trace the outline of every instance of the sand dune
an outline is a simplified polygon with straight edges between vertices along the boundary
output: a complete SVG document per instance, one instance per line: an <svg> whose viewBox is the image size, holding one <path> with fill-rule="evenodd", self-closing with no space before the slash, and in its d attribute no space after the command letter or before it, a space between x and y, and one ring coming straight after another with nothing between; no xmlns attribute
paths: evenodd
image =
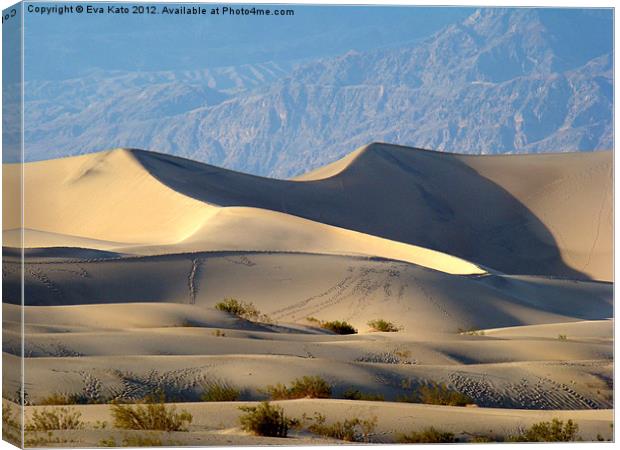
<svg viewBox="0 0 620 450"><path fill-rule="evenodd" d="M476 433L510 434L535 422L556 417L577 419L583 438L609 437L613 413L613 326L611 153L484 157L447 154L374 143L355 151L341 160L290 181L261 178L153 152L121 149L24 165L25 216L22 230L16 202L5 187L3 237L3 397L14 402L21 378L19 356L24 350L25 386L29 402L35 405L53 394L77 394L96 402L114 399L137 400L161 388L195 415L190 433L175 433L176 441L194 445L282 443L277 439L252 437L238 428L239 402L208 404L199 402L205 380L223 380L241 389L244 403L265 399L265 386L307 375L320 375L333 387L333 399L284 401L281 405L294 417L321 411L331 420L376 415L379 420L374 442L392 442L398 433L438 424L466 439ZM437 381L472 398L478 409L395 403L412 389ZM62 432L81 445L93 445L119 431L94 429L95 420L110 420L107 405L78 406L88 422L86 430ZM215 309L218 302L229 297L252 303L267 317L256 323ZM317 326L318 321L345 320L358 329L357 335L338 335ZM351 388L385 397L385 402L339 400ZM334 443L305 432L292 432L291 444ZM376 332L367 324L374 319L385 319L400 327L398 332ZM4 165L5 184L19 182L19 166ZM38 407L27 405L27 417Z"/></svg>
<svg viewBox="0 0 620 450"><path fill-rule="evenodd" d="M371 144L318 173L329 178L302 177L296 181L284 181L255 177L165 155L135 150L117 150L25 165L25 201L32 213L25 216L25 227L42 232L129 244L160 245L174 244L188 239L202 228L218 227L217 223L208 224L221 210L213 205L255 207L244 219L264 220L270 214L274 222L295 220L284 215L276 216L275 211L338 227L336 234L343 228L437 251L506 273L568 276L574 278L611 279L611 153L540 155L510 157L477 157L438 153L382 144ZM278 236L281 230L277 227L267 232L263 226L255 232L259 237ZM41 243L36 235L30 245L27 233L25 246L37 246ZM4 224L4 230L19 228L19 223ZM240 211L223 212L229 219ZM377 243L372 253L377 254L383 243ZM306 245L289 250L309 251ZM103 216L109 219L103 223L97 219ZM394 257L388 252L377 256ZM4 201L9 210L11 198ZM97 197L97 202L83 200Z"/></svg>
<svg viewBox="0 0 620 450"><path fill-rule="evenodd" d="M135 156L152 175L168 186L191 197L223 206L247 206L284 212L316 221L441 251L506 273L550 275L611 280L611 152L525 156L522 162L515 162L522 156L468 156L433 152L384 144L372 144L359 150L326 170L329 177L296 181L271 180L237 173L165 155L136 151ZM579 220L574 220L574 211L580 211Z"/></svg>
<svg viewBox="0 0 620 450"><path fill-rule="evenodd" d="M300 322L311 316L326 320L336 318L348 320L356 326L365 327L368 321L380 317L397 322L412 331L475 329L589 319L606 319L612 315L612 286L607 283L540 279L535 277L521 279L498 275L476 277L456 276L407 263L390 260L374 260L361 257L282 253L223 252L219 253L203 253L51 262L32 259L25 265L26 305L33 306L71 305L101 303L150 302L173 302L212 307L223 298L232 297L253 302L260 310L281 322ZM19 302L19 264L6 261L5 301Z"/></svg>
<svg viewBox="0 0 620 450"><path fill-rule="evenodd" d="M131 151L123 150L110 151L49 161L24 164L24 202L26 209L24 228L32 230L103 241L121 242L128 244L176 242L194 231L215 208L164 187L145 171L133 156ZM5 230L20 228L19 217L9 216L3 225ZM19 199L5 191L3 202L6 208L12 208L12 203ZM8 175L19 170L20 165L9 165ZM25 246L30 246L25 233ZM71 246L70 242L63 245Z"/></svg>
<svg viewBox="0 0 620 450"><path fill-rule="evenodd" d="M142 167L131 151L125 149L26 165L25 173L26 187L25 202L33 212L25 215L24 247L77 247L145 254L178 253L182 252L236 250L289 251L341 254L363 254L406 261L454 274L478 274L486 272L476 265L447 254L318 223L281 213L255 208L219 208L182 195L161 184ZM19 224L9 222L4 239L7 246L19 247L22 236L15 227ZM104 199L83 205L83 199ZM103 216L107 218L104 224L99 218Z"/></svg>
<svg viewBox="0 0 620 450"><path fill-rule="evenodd" d="M597 434L609 440L612 434L613 410L585 411L546 411L480 408L461 408L395 403L384 403L378 412L376 402L336 400L321 400L304 399L276 403L282 406L290 417L312 416L317 411L326 415L329 423L346 418L379 419L372 441L382 443L392 443L398 434L405 433L442 423L444 429L452 432L462 439L471 438L471 435L506 435L515 434L534 423L558 418L565 421L571 418L579 423L582 437L587 441L596 440ZM234 444L241 445L327 445L342 444L342 441L317 437L307 433L292 430L286 439L253 436L227 424L236 423L240 414L237 401L213 404L197 403L184 403L177 406L193 414L194 419L190 433L179 432L164 434L169 440L178 442L182 445L213 445L222 446ZM101 439L116 436L117 442L121 442L123 436L131 435L131 432L95 429L96 422L109 421L109 405L87 405L77 407L87 424L87 433L66 432L58 434L68 438L79 439L82 446L96 446ZM27 411L28 416L34 412L33 408Z"/></svg>

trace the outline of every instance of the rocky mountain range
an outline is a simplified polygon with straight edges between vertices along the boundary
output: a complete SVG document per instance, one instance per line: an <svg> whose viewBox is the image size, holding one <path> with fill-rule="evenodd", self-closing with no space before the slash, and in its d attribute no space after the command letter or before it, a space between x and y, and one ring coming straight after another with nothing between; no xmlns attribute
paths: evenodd
<svg viewBox="0 0 620 450"><path fill-rule="evenodd" d="M452 152L481 154L586 151L613 148L613 57L607 16L596 11L579 10L567 15L551 10L521 9L482 9L418 42L298 62L275 62L191 71L139 72L94 72L78 79L30 82L26 87L26 158L32 161L117 147L143 148L190 158L236 170L272 177L291 177L332 161L362 145L377 141Z"/></svg>

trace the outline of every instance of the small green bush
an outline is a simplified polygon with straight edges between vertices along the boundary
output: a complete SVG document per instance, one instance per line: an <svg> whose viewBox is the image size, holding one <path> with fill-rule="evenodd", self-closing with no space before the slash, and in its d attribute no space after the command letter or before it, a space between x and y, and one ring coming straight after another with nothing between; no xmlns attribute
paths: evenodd
<svg viewBox="0 0 620 450"><path fill-rule="evenodd" d="M283 437L287 436L291 421L287 419L281 407L272 405L268 402L263 402L257 406L243 406L238 408L245 413L239 419L242 429L260 436Z"/></svg>
<svg viewBox="0 0 620 450"><path fill-rule="evenodd" d="M81 419L81 413L76 411L72 408L66 408L51 408L35 409L29 421L24 428L28 431L40 432L40 431L63 430L78 430L83 428L84 424Z"/></svg>
<svg viewBox="0 0 620 450"><path fill-rule="evenodd" d="M274 400L308 398L331 398L332 388L324 379L319 376L303 376L292 381L291 386L287 387L280 383L273 386L267 386L266 393Z"/></svg>
<svg viewBox="0 0 620 450"><path fill-rule="evenodd" d="M226 298L215 305L215 309L232 314L250 321L254 321L271 323L271 319L266 315L261 313L252 302L245 302L232 298Z"/></svg>
<svg viewBox="0 0 620 450"><path fill-rule="evenodd" d="M329 330L337 334L344 335L353 334L357 334L358 331L350 324L345 321L339 321L337 320L335 321L320 322L321 329L322 328Z"/></svg>
<svg viewBox="0 0 620 450"><path fill-rule="evenodd" d="M111 412L114 422L114 427L122 429L139 430L183 431L187 431L193 419L192 415L184 410L178 413L175 406L168 406L163 403L150 403L141 405L133 405L115 404L111 405Z"/></svg>
<svg viewBox="0 0 620 450"><path fill-rule="evenodd" d="M51 406L52 405L66 405L70 404L69 397L63 394L54 393L39 401L38 404L41 405Z"/></svg>
<svg viewBox="0 0 620 450"><path fill-rule="evenodd" d="M407 434L402 434L396 437L397 443L451 443L458 442L453 433L439 430L433 427L429 427L419 431L414 431Z"/></svg>
<svg viewBox="0 0 620 450"><path fill-rule="evenodd" d="M343 398L350 400L357 400L378 401L385 401L383 394L375 393L364 393L356 389L349 389L343 393Z"/></svg>
<svg viewBox="0 0 620 450"><path fill-rule="evenodd" d="M278 400L291 399L289 390L285 384L279 383L275 384L277 385L272 385L268 386L264 391L270 398L272 400Z"/></svg>
<svg viewBox="0 0 620 450"><path fill-rule="evenodd" d="M292 398L303 398L307 397L314 398L330 398L332 390L331 386L324 379L319 376L304 376L300 379L296 379L293 381L289 390Z"/></svg>
<svg viewBox="0 0 620 450"><path fill-rule="evenodd" d="M319 413L315 413L314 418L310 419L313 423L307 427L309 431L316 434L350 442L370 442L370 437L375 429L377 421L377 417L367 420L362 420L358 418L350 419L345 419L343 423L339 421L331 424L326 424L326 417Z"/></svg>
<svg viewBox="0 0 620 450"><path fill-rule="evenodd" d="M518 435L509 437L508 440L512 442L565 442L578 440L577 434L579 426L570 419L565 423L555 417L552 421L540 422L533 425L528 429Z"/></svg>
<svg viewBox="0 0 620 450"><path fill-rule="evenodd" d="M349 334L355 334L359 331L350 324L345 321L323 321L318 319L314 317L307 317L306 320L311 323L313 323L320 327L331 331L335 333L344 335Z"/></svg>
<svg viewBox="0 0 620 450"><path fill-rule="evenodd" d="M67 394L54 393L37 402L40 405L48 406L69 405L78 405L82 404L97 403L93 399L89 399L85 396L79 393Z"/></svg>
<svg viewBox="0 0 620 450"><path fill-rule="evenodd" d="M12 407L4 403L2 405L2 439L15 445L20 448L21 444L21 429L20 424L18 421L18 417L14 412Z"/></svg>
<svg viewBox="0 0 620 450"><path fill-rule="evenodd" d="M238 400L241 394L239 390L225 382L220 380L212 380L205 383L203 392L201 396L201 401L208 402L215 402L234 401Z"/></svg>
<svg viewBox="0 0 620 450"><path fill-rule="evenodd" d="M424 386L420 387L418 395L421 403L428 404L451 406L463 406L474 403L473 399L468 396L457 391L451 390L444 384L433 383L429 386Z"/></svg>
<svg viewBox="0 0 620 450"><path fill-rule="evenodd" d="M249 313L256 312L256 310L250 303L241 302L236 299L232 298L225 298L220 302L215 305L215 309L235 315L239 316L243 316Z"/></svg>
<svg viewBox="0 0 620 450"><path fill-rule="evenodd" d="M381 332L396 332L400 331L399 327L392 323L383 319L375 319L377 320L372 320L367 323L373 330Z"/></svg>

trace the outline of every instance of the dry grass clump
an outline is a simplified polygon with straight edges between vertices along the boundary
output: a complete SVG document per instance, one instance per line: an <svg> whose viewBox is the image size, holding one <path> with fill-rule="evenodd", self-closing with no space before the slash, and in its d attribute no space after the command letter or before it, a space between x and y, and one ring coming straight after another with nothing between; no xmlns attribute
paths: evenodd
<svg viewBox="0 0 620 450"><path fill-rule="evenodd" d="M57 430L76 430L83 429L84 425L81 419L81 413L71 408L51 408L35 409L31 417L30 421L25 424L25 430L35 432Z"/></svg>
<svg viewBox="0 0 620 450"><path fill-rule="evenodd" d="M370 438L376 427L377 419L376 417L366 420L362 420L358 418L346 419L342 422L338 421L330 424L326 424L326 417L319 413L315 412L314 417L310 418L304 415L304 420L313 422L306 428L311 432L320 435L349 442L370 442Z"/></svg>
<svg viewBox="0 0 620 450"><path fill-rule="evenodd" d="M273 400L293 399L304 398L331 398L332 389L328 382L319 376L303 376L292 381L290 388L281 383L272 386L268 386L265 391Z"/></svg>
<svg viewBox="0 0 620 450"><path fill-rule="evenodd" d="M515 436L510 436L507 440L511 442L566 442L579 440L577 433L579 428L577 424L570 418L566 423L556 418L551 421L545 421L534 424L528 429Z"/></svg>
<svg viewBox="0 0 620 450"><path fill-rule="evenodd" d="M362 392L357 389L352 389L352 388L345 391L342 395L343 399L354 400L380 401L384 401L385 399L383 394L377 393L366 393Z"/></svg>
<svg viewBox="0 0 620 450"><path fill-rule="evenodd" d="M46 406L55 405L61 405L76 404L67 395L56 393L52 393L54 394L49 395L38 402L39 405L48 405Z"/></svg>
<svg viewBox="0 0 620 450"><path fill-rule="evenodd" d="M19 447L21 446L21 428L17 416L14 412L12 407L4 403L2 405L2 439L13 444Z"/></svg>
<svg viewBox="0 0 620 450"><path fill-rule="evenodd" d="M418 403L449 406L464 406L474 404L474 400L470 397L458 391L449 389L445 384L437 383L432 383L428 386L422 386L408 395L397 398L397 401L413 403Z"/></svg>
<svg viewBox="0 0 620 450"><path fill-rule="evenodd" d="M454 390L450 390L445 384L434 383L429 386L422 386L419 391L421 403L430 404L452 406L463 406L474 403L473 399L466 395Z"/></svg>
<svg viewBox="0 0 620 450"><path fill-rule="evenodd" d="M279 406L274 406L267 402L263 402L257 406L243 406L238 408L246 413L239 418L242 429L260 436L283 437L287 436L289 428L293 422L284 415L283 409Z"/></svg>
<svg viewBox="0 0 620 450"><path fill-rule="evenodd" d="M66 394L54 393L39 401L38 404L46 406L69 405L85 404L97 402L90 400L81 394Z"/></svg>
<svg viewBox="0 0 620 450"><path fill-rule="evenodd" d="M429 427L419 431L415 431L397 436L396 441L399 443L451 443L458 442L453 433L439 430L433 427Z"/></svg>
<svg viewBox="0 0 620 450"><path fill-rule="evenodd" d="M139 430L183 431L188 431L188 427L191 423L193 419L192 415L184 410L177 413L175 406L168 406L163 403L150 403L146 404L138 405L111 404L111 411L114 427L122 429Z"/></svg>
<svg viewBox="0 0 620 450"><path fill-rule="evenodd" d="M200 398L202 402L215 402L234 401L239 400L241 393L238 389L224 381L220 380L213 380L206 382L203 386L204 390Z"/></svg>
<svg viewBox="0 0 620 450"><path fill-rule="evenodd" d="M257 322L271 323L271 319L267 315L260 312L252 302L244 302L230 297L224 299L215 305L215 309L232 314L247 320Z"/></svg>
<svg viewBox="0 0 620 450"><path fill-rule="evenodd" d="M350 334L357 334L358 330L353 327L352 325L345 321L341 321L337 320L333 321L322 321L313 317L307 317L306 320L312 323L316 324L320 327L331 331L337 334L345 335Z"/></svg>
<svg viewBox="0 0 620 450"><path fill-rule="evenodd" d="M368 324L374 331L383 332L397 332L401 330L401 328L397 327L394 323L387 321L383 319L376 319L368 322Z"/></svg>

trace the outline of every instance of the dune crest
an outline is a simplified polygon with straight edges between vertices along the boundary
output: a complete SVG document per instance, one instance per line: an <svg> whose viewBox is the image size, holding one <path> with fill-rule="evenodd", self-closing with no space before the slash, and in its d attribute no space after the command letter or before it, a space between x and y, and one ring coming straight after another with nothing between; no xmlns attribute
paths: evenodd
<svg viewBox="0 0 620 450"><path fill-rule="evenodd" d="M197 233L219 214L219 207L246 207L291 215L339 228L436 251L505 273L560 276L569 278L612 280L612 167L612 152L495 156L473 156L442 153L384 144L371 144L355 151L336 162L291 181L257 177L159 153L122 149L24 165L27 213L24 227L39 231L144 246L177 244ZM391 257L389 253L358 251L363 254ZM9 223L5 228L17 228L18 224Z"/></svg>

